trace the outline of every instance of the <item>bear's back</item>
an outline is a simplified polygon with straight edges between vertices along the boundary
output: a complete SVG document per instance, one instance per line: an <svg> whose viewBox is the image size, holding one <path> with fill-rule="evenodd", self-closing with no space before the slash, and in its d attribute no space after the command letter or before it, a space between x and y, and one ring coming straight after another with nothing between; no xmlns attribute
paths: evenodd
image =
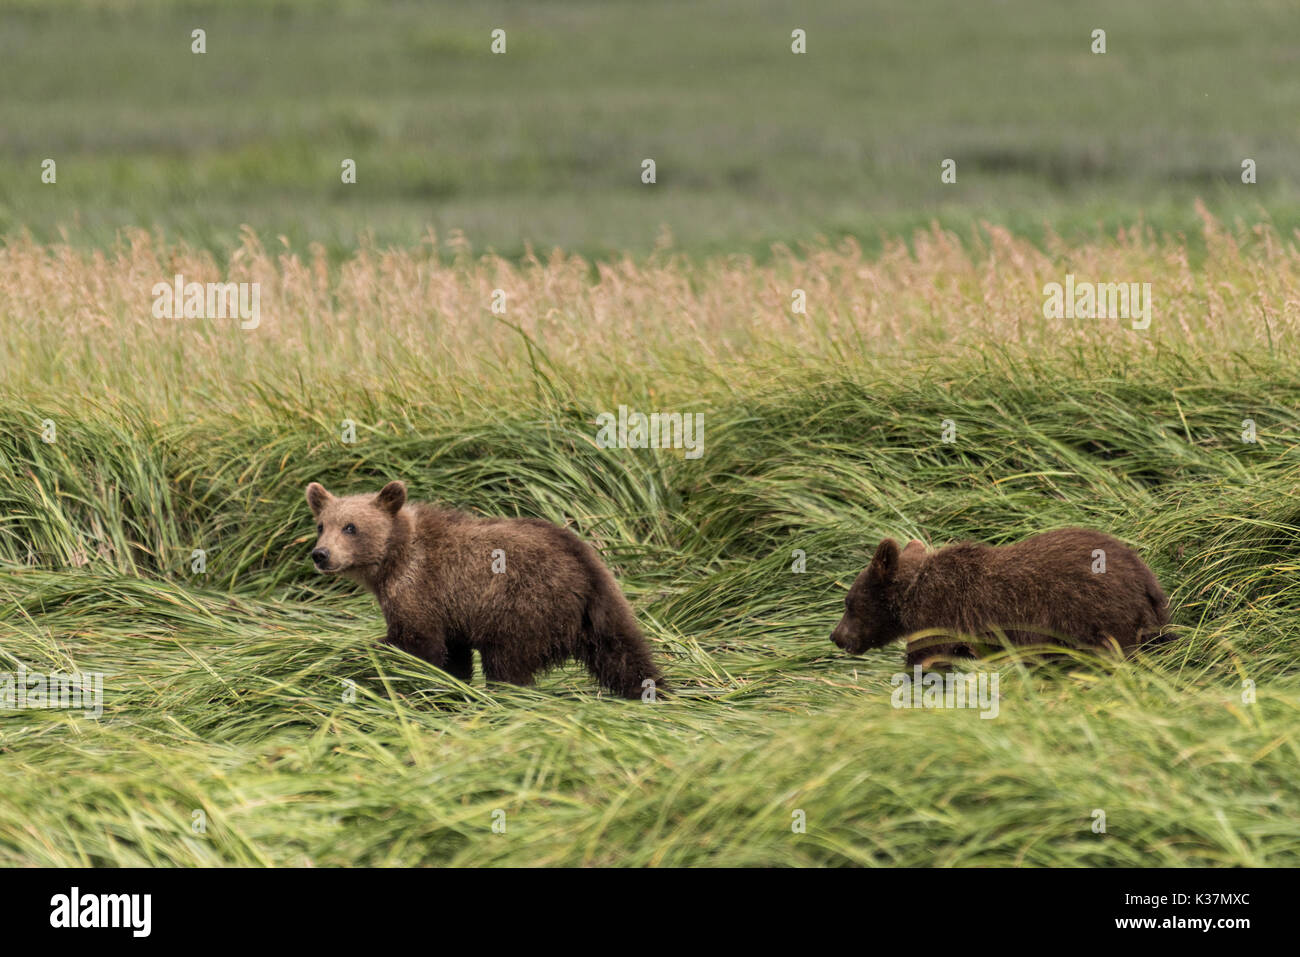
<svg viewBox="0 0 1300 957"><path fill-rule="evenodd" d="M938 550L925 560L909 593L908 624L912 629L949 628L976 635L995 629L1029 629L1038 634L1072 638L1087 644L1100 643L1109 635L1126 646L1135 642L1139 632L1161 625L1155 604L1164 599L1151 572L1134 551L1113 536L1089 529L1069 528L1043 533L1009 545L995 547L963 542Z"/></svg>

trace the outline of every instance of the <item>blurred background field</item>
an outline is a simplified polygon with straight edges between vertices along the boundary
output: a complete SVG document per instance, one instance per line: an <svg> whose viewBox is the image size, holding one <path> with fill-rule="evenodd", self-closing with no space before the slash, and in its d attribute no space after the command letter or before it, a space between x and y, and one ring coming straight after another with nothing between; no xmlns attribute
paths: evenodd
<svg viewBox="0 0 1300 957"><path fill-rule="evenodd" d="M767 0L415 3L299 1L196 4L128 0L7 2L0 14L0 235L30 229L36 238L106 246L124 224L147 228L225 254L248 223L266 243L284 234L298 249L315 240L339 256L369 233L381 244L419 244L428 231L463 230L475 247L517 258L528 244L592 256L650 251L665 229L686 252L767 254L770 245L852 235L869 248L935 221L962 234L983 218L1036 238L1049 226L1071 239L1109 234L1140 216L1159 229L1198 234L1191 202L1198 197L1223 221L1269 219L1285 234L1300 223L1298 92L1300 45L1293 4L1280 0L1227 4L1206 0L986 3L826 0L808 5ZM49 156L58 162L58 185L40 183L40 162ZM507 54L489 53L491 29L507 30ZM657 160L658 184L641 185L641 161ZM958 161L957 184L940 184L940 162ZM1258 185L1240 183L1244 158L1258 162ZM808 53L790 53L792 29L807 30ZM343 158L358 162L357 184L339 182ZM1107 54L1090 53L1092 29L1107 30ZM190 32L207 30L207 54L190 53Z"/></svg>
<svg viewBox="0 0 1300 957"><path fill-rule="evenodd" d="M233 865L1300 865L1300 362L1295 35L1284 3L990 4L480 4L67 2L0 4L0 671L104 672L104 716L95 722L63 710L0 710L0 864ZM605 699L578 667L559 668L533 689L460 685L427 664L376 644L383 625L371 598L311 573L307 481L359 492L400 476L413 495L487 514L539 516L574 527L611 562L677 692L654 705ZM1001 543L1070 523L1098 527L1132 541L1170 592L1181 640L1148 657L1032 669L1002 662L1000 715L891 707L901 647L849 658L828 642L848 585L882 536ZM703 455L597 448L595 415L619 408L704 413ZM261 284L261 321L153 318L151 288L174 276ZM1152 284L1152 323L1043 317L1043 285L1065 278ZM486 53L494 26L510 31L506 56ZM342 156L358 159L358 185L337 182ZM1107 28L1109 54L1087 53L1092 27ZM209 30L206 57L188 53L193 26ZM939 160L958 159L958 184L939 184ZM44 156L58 158L58 185L39 185ZM1241 158L1259 161L1259 185L1240 184ZM809 54L788 53L793 27L808 29ZM638 182L644 156L659 160L659 184Z"/></svg>

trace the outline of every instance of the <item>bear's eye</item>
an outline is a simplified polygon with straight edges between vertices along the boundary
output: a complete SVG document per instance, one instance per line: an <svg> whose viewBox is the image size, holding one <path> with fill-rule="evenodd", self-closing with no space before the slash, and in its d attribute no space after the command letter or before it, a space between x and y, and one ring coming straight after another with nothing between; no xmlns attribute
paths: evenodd
<svg viewBox="0 0 1300 957"><path fill-rule="evenodd" d="M343 534L355 535L357 531L356 527L353 523L349 523L342 527Z"/></svg>
<svg viewBox="0 0 1300 957"><path fill-rule="evenodd" d="M323 523L318 523L317 527L318 533L319 534L323 533Z"/></svg>

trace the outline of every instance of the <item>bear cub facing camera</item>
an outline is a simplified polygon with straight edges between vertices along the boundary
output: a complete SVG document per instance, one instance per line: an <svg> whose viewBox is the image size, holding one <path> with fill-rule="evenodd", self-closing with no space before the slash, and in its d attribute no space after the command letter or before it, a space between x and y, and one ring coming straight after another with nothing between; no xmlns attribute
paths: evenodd
<svg viewBox="0 0 1300 957"><path fill-rule="evenodd" d="M387 623L387 642L426 660L467 683L473 675L473 650L479 650L486 679L528 686L539 672L571 659L579 660L608 691L629 698L641 697L645 680L663 689L662 678L629 605L594 549L568 530L541 520L484 518L408 501L403 482L390 482L377 494L334 496L315 481L307 486L306 499L317 521L318 540L311 555L318 572L341 575L366 586L377 598Z"/></svg>
<svg viewBox="0 0 1300 957"><path fill-rule="evenodd" d="M836 645L854 654L927 630L938 632L909 641L905 658L909 667L944 659L976 657L980 644L997 645L999 631L1016 646L1053 644L1079 649L1099 650L1117 645L1126 655L1141 644L1160 638L1168 620L1168 602L1151 570L1132 549L1110 535L1086 529L1070 528L1040 534L1001 548L963 541L929 553L922 542L914 540L901 550L893 539L882 540L869 566L858 575L845 600L845 614L830 637Z"/></svg>

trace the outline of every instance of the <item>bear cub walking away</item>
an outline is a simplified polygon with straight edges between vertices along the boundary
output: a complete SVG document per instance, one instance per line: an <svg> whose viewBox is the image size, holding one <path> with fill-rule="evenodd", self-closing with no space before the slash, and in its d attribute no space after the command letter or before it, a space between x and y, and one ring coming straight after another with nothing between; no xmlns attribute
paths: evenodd
<svg viewBox="0 0 1300 957"><path fill-rule="evenodd" d="M1012 645L1054 645L1101 650L1116 644L1126 655L1143 643L1159 638L1168 621L1168 602L1154 574L1133 550L1112 536L1086 529L1069 528L1036 535L1015 544L997 547L963 541L928 553L923 543L913 539L902 552L893 538L882 541L868 567L858 575L845 600L846 612L830 637L836 645L854 654L924 630L939 630L940 635L922 636L908 644L906 659L908 667L945 659L975 657L980 643L998 644L997 631L1002 631Z"/></svg>
<svg viewBox="0 0 1300 957"><path fill-rule="evenodd" d="M572 658L582 662L605 689L628 698L640 697L647 678L662 690L663 682L630 607L594 549L568 530L538 519L479 518L455 511L406 501L406 485L395 480L378 493L335 497L315 481L307 486L306 498L317 521L318 539L311 556L318 572L341 575L365 585L377 598L387 623L386 641L428 661L467 683L473 675L472 650L479 650L487 680L529 685L538 673Z"/></svg>

